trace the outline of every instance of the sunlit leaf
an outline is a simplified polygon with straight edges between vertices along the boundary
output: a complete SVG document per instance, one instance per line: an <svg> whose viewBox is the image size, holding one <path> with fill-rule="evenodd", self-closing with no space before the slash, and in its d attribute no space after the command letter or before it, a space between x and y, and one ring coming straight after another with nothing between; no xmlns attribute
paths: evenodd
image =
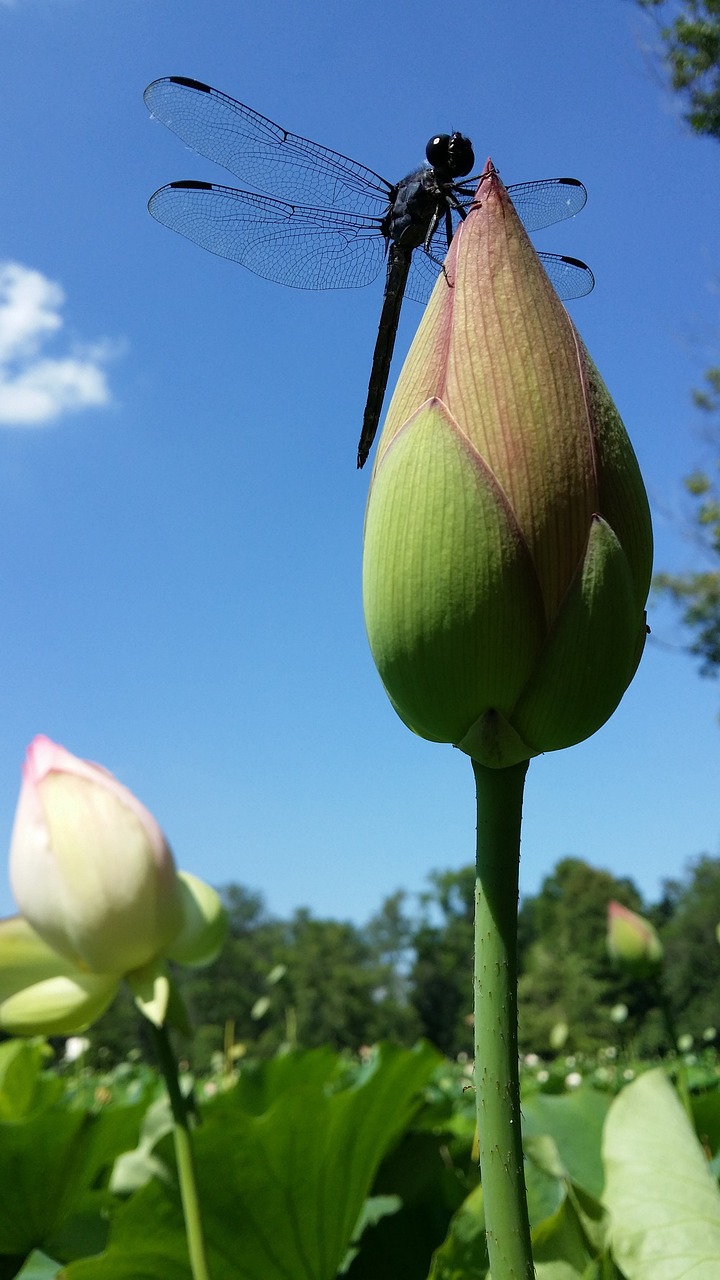
<svg viewBox="0 0 720 1280"><path fill-rule="evenodd" d="M337 1058L322 1051L295 1056L267 1065L272 1082L226 1093L204 1109L203 1122L194 1135L198 1180L212 1280L335 1280L381 1159L407 1124L417 1105L420 1092L441 1059L428 1045L409 1051L385 1045L357 1080L341 1087L337 1077ZM109 1249L101 1256L80 1260L67 1268L67 1280L188 1280L190 1276L178 1191L154 1181L137 1192L114 1221ZM246 1108L249 1100L256 1105L264 1093L274 1096L268 1109L256 1114ZM273 1086L282 1076L288 1086L277 1094Z"/></svg>
<svg viewBox="0 0 720 1280"><path fill-rule="evenodd" d="M606 1186L603 1199L610 1216L610 1236L614 1257L629 1280L716 1280L720 1274L720 1191L708 1168L704 1154L684 1110L661 1068L645 1073L620 1093L610 1108L603 1139Z"/></svg>

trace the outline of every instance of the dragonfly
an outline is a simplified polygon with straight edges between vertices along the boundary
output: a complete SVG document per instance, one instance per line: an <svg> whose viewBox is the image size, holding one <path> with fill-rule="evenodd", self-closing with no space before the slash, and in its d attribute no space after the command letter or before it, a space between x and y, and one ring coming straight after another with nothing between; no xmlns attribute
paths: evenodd
<svg viewBox="0 0 720 1280"><path fill-rule="evenodd" d="M255 188L256 192L198 180L174 181L152 194L147 207L156 220L215 254L239 263L265 279L298 288L315 290L366 286L385 268L385 290L357 456L359 469L367 460L379 423L404 296L425 304L443 268L442 262L455 230L473 204L478 177L470 178L474 157L471 141L458 132L437 135L426 144L426 162L394 185L353 159L288 131L220 91L189 77L171 76L154 80L143 93L148 110L195 151ZM516 183L506 189L527 231L535 231L577 214L588 198L583 184L571 177ZM581 297L594 288L594 275L584 262L561 254L538 254L559 296L564 300Z"/></svg>

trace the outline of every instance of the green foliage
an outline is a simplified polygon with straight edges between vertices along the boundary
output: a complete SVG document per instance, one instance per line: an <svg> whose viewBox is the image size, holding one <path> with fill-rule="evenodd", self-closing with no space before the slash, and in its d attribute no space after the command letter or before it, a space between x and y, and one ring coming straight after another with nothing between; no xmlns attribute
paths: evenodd
<svg viewBox="0 0 720 1280"><path fill-rule="evenodd" d="M525 900L520 911L520 976L518 994L521 1048L538 1052L551 1052L553 1028L565 1023L569 1030L568 1046L585 1051L607 1042L611 1032L610 1009L622 999L633 1008L633 1027L642 1017L647 1007L642 988L618 976L611 965L606 952L607 906L612 898L637 911L643 909L639 892L630 879L619 880L607 872L595 870L578 858L561 859L552 874L546 877L537 896Z"/></svg>
<svg viewBox="0 0 720 1280"><path fill-rule="evenodd" d="M720 0L683 0L679 5L675 4L668 6L671 12L675 10L672 20L660 29L665 48L665 59L671 74L673 88L681 93L687 104L686 118L697 133L720 139ZM659 9L667 4L667 0L638 0L645 9Z"/></svg>
<svg viewBox="0 0 720 1280"><path fill-rule="evenodd" d="M141 1102L123 1103L105 1111L79 1104L72 1091L63 1090L62 1080L42 1074L44 1055L33 1043L10 1042L1 1046L3 1069L0 1085L0 1168L0 1275L14 1275L28 1253L39 1248L53 1256L76 1257L103 1247L107 1228L102 1215L112 1202L107 1183L116 1156L136 1142L144 1108ZM23 1070L23 1083L19 1082L17 1066Z"/></svg>
<svg viewBox="0 0 720 1280"><path fill-rule="evenodd" d="M692 571L676 574L664 572L654 575L653 586L655 592L669 598L680 610L682 624L694 635L686 650L700 661L700 673L704 676L716 676L720 670L720 569L709 568L701 571ZM692 499L693 507L690 518L690 529L695 543L711 566L720 560L720 491L718 481L705 472L696 472L685 478L685 487ZM720 460L716 466L720 472Z"/></svg>
<svg viewBox="0 0 720 1280"><path fill-rule="evenodd" d="M301 910L288 921L269 918L259 897L235 885L224 890L231 917L230 941L210 968L178 976L196 1031L195 1042L179 1041L179 1052L196 1072L215 1070L224 1056L227 1071L242 1057L269 1057L281 1048L326 1046L354 1052L381 1039L410 1045L423 1036L450 1057L472 1052L471 1004L474 871L471 867L433 874L414 911L404 894L390 898L364 929L349 923L315 919ZM720 918L720 859L705 856L681 880L668 884L657 904L645 904L632 880L590 867L580 858L563 858L534 895L524 898L519 917L520 1035L523 1052L552 1054L559 1048L558 1027L567 1027L567 1052L593 1052L609 1042L651 1053L671 1047L654 986L620 976L606 955L607 905L612 898L653 921L667 954L663 986L678 1031L700 1037L707 1026L719 1024L720 952L714 933ZM141 1040L131 999L122 996L90 1032L87 1064L106 1069L131 1054L152 1057ZM611 1010L620 1003L628 1008L622 1027L611 1021Z"/></svg>
<svg viewBox="0 0 720 1280"><path fill-rule="evenodd" d="M474 1153L474 1099L465 1071L423 1046L411 1052L387 1044L364 1061L325 1048L243 1063L234 1083L220 1076L200 1089L202 1122L193 1133L212 1280L488 1280L482 1199ZM579 1063L584 1079L576 1088L565 1083L566 1061L525 1070L522 1079L523 1143L537 1280L712 1280L720 1258L720 1064L711 1050L688 1070L693 1127L664 1072L604 1057ZM111 1075L58 1076L42 1069L47 1057L41 1045L7 1042L0 1053L0 1101L5 1119L0 1125L0 1278L32 1280L190 1280L166 1103L159 1099L156 1075L141 1065L125 1064ZM20 1067L29 1078L20 1088Z"/></svg>
<svg viewBox="0 0 720 1280"><path fill-rule="evenodd" d="M705 1027L718 1025L720 1021L720 946L715 932L720 918L720 861L705 855L692 863L683 882L668 882L665 886L665 902L671 906L671 913L661 933L666 956L663 984L680 1033L689 1032L698 1038Z"/></svg>
<svg viewBox="0 0 720 1280"><path fill-rule="evenodd" d="M644 1075L620 1094L611 1108L603 1139L603 1157L608 1177L603 1199L610 1216L610 1238L614 1255L629 1280L679 1280L692 1276L693 1280L717 1280L720 1255L720 1190L681 1104L662 1070L653 1070Z"/></svg>
<svg viewBox="0 0 720 1280"><path fill-rule="evenodd" d="M211 1274L215 1280L239 1280L243 1277L283 1280L296 1276L316 1280L332 1280L337 1275L383 1155L406 1128L419 1103L419 1093L438 1064L437 1055L427 1045L410 1052L386 1045L351 1079L344 1078L343 1063L327 1050L288 1056L263 1065L203 1109L203 1122L194 1135L198 1180L203 1192L203 1219ZM69 1265L67 1280L157 1280L189 1280L178 1188L172 1183L153 1181L140 1189L115 1219L108 1248L102 1255ZM164 1139L160 1150L170 1164L171 1156Z"/></svg>
<svg viewBox="0 0 720 1280"><path fill-rule="evenodd" d="M429 878L431 890L422 897L422 913L413 936L415 955L411 976L411 1000L424 1034L443 1052L451 1056L472 1050L472 963L474 940L474 867L467 866L456 872L433 873Z"/></svg>
<svg viewBox="0 0 720 1280"><path fill-rule="evenodd" d="M693 502L688 525L692 540L709 566L707 569L674 574L665 572L656 574L653 579L653 587L656 593L664 596L679 608L682 623L694 637L686 649L700 661L700 673L704 676L716 676L720 670L720 568L716 567L720 558L720 474L711 474L706 471L697 471L685 478L684 485ZM692 393L696 405L708 414L720 413L720 366L706 372L706 388ZM720 460L715 463L715 472L720 473Z"/></svg>

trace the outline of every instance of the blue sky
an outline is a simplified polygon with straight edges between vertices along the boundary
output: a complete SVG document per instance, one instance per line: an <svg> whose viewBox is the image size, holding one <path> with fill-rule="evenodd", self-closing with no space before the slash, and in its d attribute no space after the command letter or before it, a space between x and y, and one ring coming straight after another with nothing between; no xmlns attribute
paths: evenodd
<svg viewBox="0 0 720 1280"><path fill-rule="evenodd" d="M0 204L0 837L8 843L25 745L39 731L113 770L157 814L182 865L217 884L234 880L261 891L275 913L306 905L317 914L364 921L396 887L419 891L429 870L461 866L473 856L474 800L470 761L452 749L423 742L404 729L385 697L366 645L360 598L361 533L370 467L358 474L354 461L383 286L320 294L283 289L204 252L153 222L144 206L158 185L185 177L234 182L146 114L141 91L155 77L179 73L209 82L296 132L338 149L395 181L422 160L429 135L458 128L472 137L479 162L490 153L507 183L568 174L583 179L590 198L579 218L537 235L537 247L581 257L593 267L597 288L570 310L632 434L654 509L658 568L694 567L697 552L681 535L681 477L708 457L689 393L718 352L720 148L691 136L654 60L654 26L631 2L572 6L563 0L437 4L248 3L183 0L0 0L0 154L4 160ZM649 896L700 852L718 853L719 686L699 678L690 660L665 646L681 639L672 614L653 609L653 637L635 681L612 720L590 742L532 762L526 792L521 886L532 893L559 858L571 854L633 878ZM409 302L401 325L393 380L421 315ZM1 884L0 909L11 910L10 893Z"/></svg>

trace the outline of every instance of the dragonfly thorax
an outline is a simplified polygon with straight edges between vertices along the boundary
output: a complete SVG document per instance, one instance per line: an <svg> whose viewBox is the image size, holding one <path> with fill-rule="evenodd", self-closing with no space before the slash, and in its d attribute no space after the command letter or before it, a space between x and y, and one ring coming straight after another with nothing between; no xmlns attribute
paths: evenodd
<svg viewBox="0 0 720 1280"><path fill-rule="evenodd" d="M457 131L450 135L446 134L437 135L430 139L426 147L426 156L429 163L436 171L439 179L454 178L467 175L475 164L471 141Z"/></svg>

